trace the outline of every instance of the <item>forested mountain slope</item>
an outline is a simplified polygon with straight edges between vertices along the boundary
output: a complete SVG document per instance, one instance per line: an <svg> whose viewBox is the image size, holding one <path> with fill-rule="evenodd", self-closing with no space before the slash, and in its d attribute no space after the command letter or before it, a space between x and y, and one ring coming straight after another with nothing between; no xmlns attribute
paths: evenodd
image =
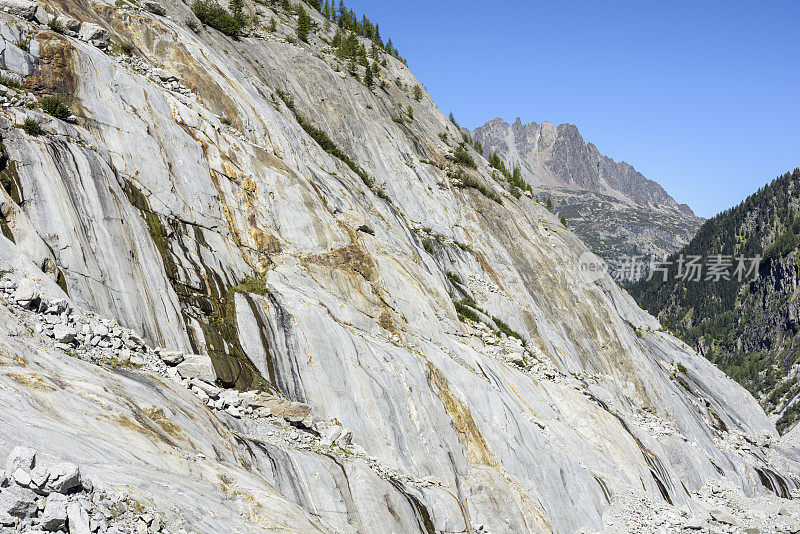
<svg viewBox="0 0 800 534"><path fill-rule="evenodd" d="M785 431L798 420L800 405L795 404L800 390L798 379L800 352L799 320L800 262L800 168L779 177L740 204L707 221L691 242L672 257L668 283L664 283L662 273L630 287L630 291L640 305L658 317L666 327L702 353L759 398L766 411L777 415L778 430ZM703 272L699 281L677 279L679 257L701 256L707 259L722 254L729 265L726 278ZM755 273L748 275L753 262L749 260L741 278L736 271L740 258L762 258Z"/></svg>

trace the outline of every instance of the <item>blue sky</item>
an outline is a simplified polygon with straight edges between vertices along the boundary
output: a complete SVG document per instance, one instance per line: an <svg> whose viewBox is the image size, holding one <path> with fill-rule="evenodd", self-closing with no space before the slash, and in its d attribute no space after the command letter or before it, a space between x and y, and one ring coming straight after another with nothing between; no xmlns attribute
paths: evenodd
<svg viewBox="0 0 800 534"><path fill-rule="evenodd" d="M680 202L687 202L698 214L707 217L733 205L781 173L800 165L800 2L794 1L588 1L432 1L376 2L352 0L346 5L380 24L382 36L391 38L444 112L452 110L461 124L473 128L497 116L512 120L577 124L585 139L594 143L603 154L631 163L647 177L659 182Z"/></svg>

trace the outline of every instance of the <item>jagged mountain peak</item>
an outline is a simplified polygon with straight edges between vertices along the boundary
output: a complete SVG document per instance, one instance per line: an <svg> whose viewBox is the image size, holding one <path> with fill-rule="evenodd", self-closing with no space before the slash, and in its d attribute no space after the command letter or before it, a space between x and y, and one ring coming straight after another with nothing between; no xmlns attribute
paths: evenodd
<svg viewBox="0 0 800 534"><path fill-rule="evenodd" d="M495 151L512 165L519 165L525 177L534 185L543 185L615 195L622 200L646 208L668 207L678 209L678 203L657 183L646 178L625 161L616 162L611 158L603 156L593 143L585 141L577 126L569 123L554 125L547 121L540 124L533 122L524 124L518 116L512 125L501 118L497 118L474 130L473 135L483 144L487 151Z"/></svg>
<svg viewBox="0 0 800 534"><path fill-rule="evenodd" d="M575 124L524 123L518 117L512 125L499 117L474 130L473 135L482 145L486 154L497 153L509 168L519 167L522 178L533 187L536 198L551 200L556 210L565 217L570 226L591 248L608 261L618 263L634 257L663 257L687 243L702 222L687 205L678 203L657 183L645 177L625 161L618 162L602 154L592 142L586 142Z"/></svg>

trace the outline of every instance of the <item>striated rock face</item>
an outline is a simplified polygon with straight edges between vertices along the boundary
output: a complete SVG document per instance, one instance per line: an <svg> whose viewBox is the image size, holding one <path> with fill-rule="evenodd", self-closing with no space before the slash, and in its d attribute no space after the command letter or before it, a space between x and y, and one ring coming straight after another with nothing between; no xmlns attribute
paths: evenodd
<svg viewBox="0 0 800 534"><path fill-rule="evenodd" d="M524 196L517 200L492 179L486 161L470 151L475 167L454 164L456 129L424 93L417 101L411 88L419 83L403 64L387 55L373 90L354 78L325 42L335 34L312 9L318 28L307 45L287 42L296 21L292 15L260 5L250 6L259 21L277 20L275 34L259 29L236 41L207 28L196 34L178 22L192 15L182 3L164 4L168 17L107 4L49 3L51 10L109 31L112 47L50 32L40 25L0 13L4 46L33 66L21 95L7 98L0 120L3 150L0 265L14 279L0 312L0 381L4 387L0 449L35 443L41 455L78 463L98 488L129 491L138 502L174 513L188 529L200 532L567 532L601 528L612 504L617 517L642 495L670 506L700 506L701 489L720 477L745 499L780 499L799 489L795 448L772 441L777 435L753 397L670 334L607 277L584 281L576 268L587 247L538 202ZM107 369L73 357L88 344L114 351L115 333L79 327L73 312L47 313L68 295L71 309L98 313L136 332L177 368L177 385L147 369ZM53 92L67 101L77 119L63 122L22 104ZM233 387L262 394L254 419L226 393ZM56 330L26 317L40 312L75 330L75 336L53 340ZM26 117L40 121L44 134L34 136L17 127ZM133 58L113 51L120 42L133 46ZM27 51L14 44L22 35L32 37Z"/></svg>
<svg viewBox="0 0 800 534"><path fill-rule="evenodd" d="M601 154L593 143L586 143L576 127L570 124L553 125L549 122L522 124L519 118L511 125L498 117L473 131L474 138L481 142L487 155L496 152L510 167L518 166L524 179L531 185L539 198L552 198L555 209L565 216L571 228L594 250L604 258L615 260L621 256L652 255L662 257L688 243L702 222L686 204L679 204L657 183L646 178L626 162L617 162Z"/></svg>

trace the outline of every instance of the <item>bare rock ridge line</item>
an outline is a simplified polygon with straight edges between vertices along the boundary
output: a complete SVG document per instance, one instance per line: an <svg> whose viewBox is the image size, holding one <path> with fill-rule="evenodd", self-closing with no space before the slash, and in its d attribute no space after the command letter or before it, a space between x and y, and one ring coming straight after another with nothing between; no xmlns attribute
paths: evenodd
<svg viewBox="0 0 800 534"><path fill-rule="evenodd" d="M0 230L0 453L7 458L18 445L36 448L36 464L0 485L0 503L26 493L6 530L38 532L48 503L30 485L37 465L74 464L86 484L66 492L66 532L114 532L218 533L307 532L497 533L755 529L792 531L800 514L800 454L788 435L780 438L753 396L667 332L608 276L582 281L576 264L589 248L539 201L496 174L396 55L331 21L312 6L244 2L247 23L231 32L223 11L201 19L183 2L146 3L0 0ZM119 517L106 517L101 506L119 507Z"/></svg>
<svg viewBox="0 0 800 534"><path fill-rule="evenodd" d="M645 177L626 162L617 162L601 154L594 144L585 142L575 125L569 124L554 125L548 122L523 124L519 118L511 125L497 118L476 129L473 134L484 146L486 153L494 151L513 165L518 165L529 173L531 186L544 185L569 189L585 190L608 195L618 194L622 200L644 207L665 207L677 209L689 216L695 215L689 206L677 203L659 184Z"/></svg>
<svg viewBox="0 0 800 534"><path fill-rule="evenodd" d="M509 168L520 167L521 177L531 185L537 198L551 198L556 210L565 216L571 228L602 257L613 260L623 256L662 256L687 244L702 222L687 205L678 203L657 183L645 177L626 162L617 162L601 154L594 144L585 142L577 128L570 124L554 125L548 122L523 124L519 118L511 125L498 117L476 129L472 134L482 145L486 155L497 153Z"/></svg>

